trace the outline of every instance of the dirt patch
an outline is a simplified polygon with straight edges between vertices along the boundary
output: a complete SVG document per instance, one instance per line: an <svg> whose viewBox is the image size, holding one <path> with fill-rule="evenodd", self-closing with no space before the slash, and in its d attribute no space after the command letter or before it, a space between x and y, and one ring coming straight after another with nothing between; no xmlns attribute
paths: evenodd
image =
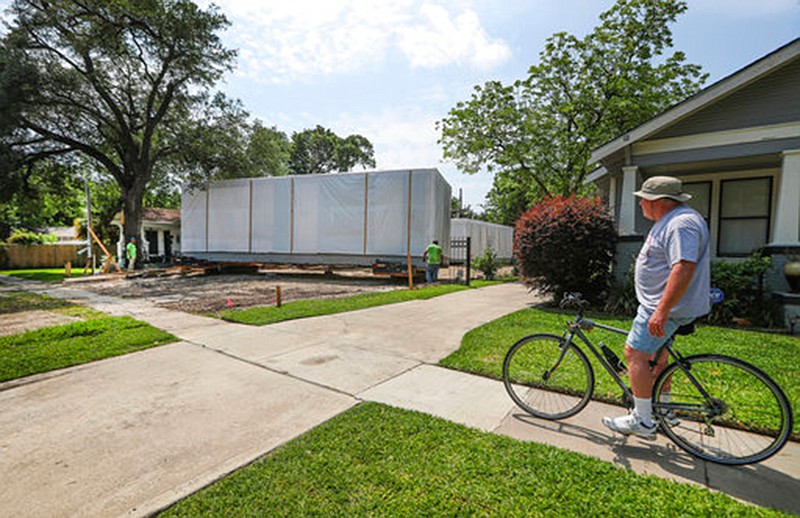
<svg viewBox="0 0 800 518"><path fill-rule="evenodd" d="M33 310L0 315L0 336L21 333L27 331L41 328L62 325L82 321L82 319L78 317L69 316L43 310Z"/></svg>
<svg viewBox="0 0 800 518"><path fill-rule="evenodd" d="M340 298L362 293L391 290L406 287L404 283L392 279L363 276L353 273L345 275L330 275L314 273L260 273L256 274L213 274L190 277L146 277L130 278L115 276L76 283L76 287L99 294L125 298L143 298L160 307L191 313L211 313L231 307L242 308L275 304L276 287L280 286L282 302L309 299Z"/></svg>

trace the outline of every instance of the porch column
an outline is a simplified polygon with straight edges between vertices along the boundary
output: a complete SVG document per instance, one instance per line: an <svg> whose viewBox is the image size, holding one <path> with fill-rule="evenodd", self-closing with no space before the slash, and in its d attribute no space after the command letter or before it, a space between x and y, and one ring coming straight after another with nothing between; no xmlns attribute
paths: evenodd
<svg viewBox="0 0 800 518"><path fill-rule="evenodd" d="M620 236L635 235L635 219L637 207L636 199L633 193L636 189L637 185L638 166L623 166L622 189L620 199L619 225L618 232Z"/></svg>
<svg viewBox="0 0 800 518"><path fill-rule="evenodd" d="M800 149L795 150L787 150L783 152L782 169L779 184L774 228L772 245L800 245Z"/></svg>

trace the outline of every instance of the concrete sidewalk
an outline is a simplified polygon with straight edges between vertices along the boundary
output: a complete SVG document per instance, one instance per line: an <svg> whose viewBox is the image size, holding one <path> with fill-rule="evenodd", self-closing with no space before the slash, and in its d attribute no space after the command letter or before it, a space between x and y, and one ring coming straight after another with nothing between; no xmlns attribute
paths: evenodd
<svg viewBox="0 0 800 518"><path fill-rule="evenodd" d="M293 321L256 328L155 308L145 302L102 297L70 288L24 283L25 288L61 297L83 299L83 303L116 315L128 314L172 333L184 340L178 343L0 385L0 516L72 516L147 515L183 497L365 399L421 411L492 432L550 444L592 455L634 470L719 489L745 501L799 513L800 454L795 443L767 462L746 468L719 467L691 458L661 438L654 443L610 436L600 423L600 416L620 412L594 403L578 416L556 424L520 415L499 382L436 367L434 362L458 348L465 331L536 301L521 285L505 285L336 315Z"/></svg>

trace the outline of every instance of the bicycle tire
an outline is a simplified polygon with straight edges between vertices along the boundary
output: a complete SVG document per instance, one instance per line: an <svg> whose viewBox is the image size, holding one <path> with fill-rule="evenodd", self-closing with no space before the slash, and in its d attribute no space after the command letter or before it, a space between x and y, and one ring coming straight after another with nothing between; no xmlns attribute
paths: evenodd
<svg viewBox="0 0 800 518"><path fill-rule="evenodd" d="M784 445L792 432L793 418L789 400L779 386L765 373L749 363L723 355L704 354L684 358L682 363L711 398L708 402L677 362L670 364L659 376L654 386L653 398L655 414L661 415L672 410L671 419L660 419L660 426L664 433L681 448L699 458L724 465L743 465L762 461L777 453ZM662 402L662 394L668 387L670 394L669 403Z"/></svg>
<svg viewBox="0 0 800 518"><path fill-rule="evenodd" d="M545 334L536 334L524 337L511 346L505 357L503 364L503 379L506 390L514 402L521 408L533 416L551 420L563 419L579 413L590 401L594 388L594 372L585 354L571 342L562 356L564 340L560 336Z"/></svg>

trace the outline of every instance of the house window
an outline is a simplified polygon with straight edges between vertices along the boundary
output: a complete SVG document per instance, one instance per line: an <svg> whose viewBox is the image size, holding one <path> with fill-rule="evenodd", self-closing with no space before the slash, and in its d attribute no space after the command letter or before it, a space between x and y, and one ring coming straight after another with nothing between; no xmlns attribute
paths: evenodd
<svg viewBox="0 0 800 518"><path fill-rule="evenodd" d="M746 256L767 243L769 236L772 183L772 179L768 177L737 180L725 180L721 182L718 251L718 256Z"/></svg>

